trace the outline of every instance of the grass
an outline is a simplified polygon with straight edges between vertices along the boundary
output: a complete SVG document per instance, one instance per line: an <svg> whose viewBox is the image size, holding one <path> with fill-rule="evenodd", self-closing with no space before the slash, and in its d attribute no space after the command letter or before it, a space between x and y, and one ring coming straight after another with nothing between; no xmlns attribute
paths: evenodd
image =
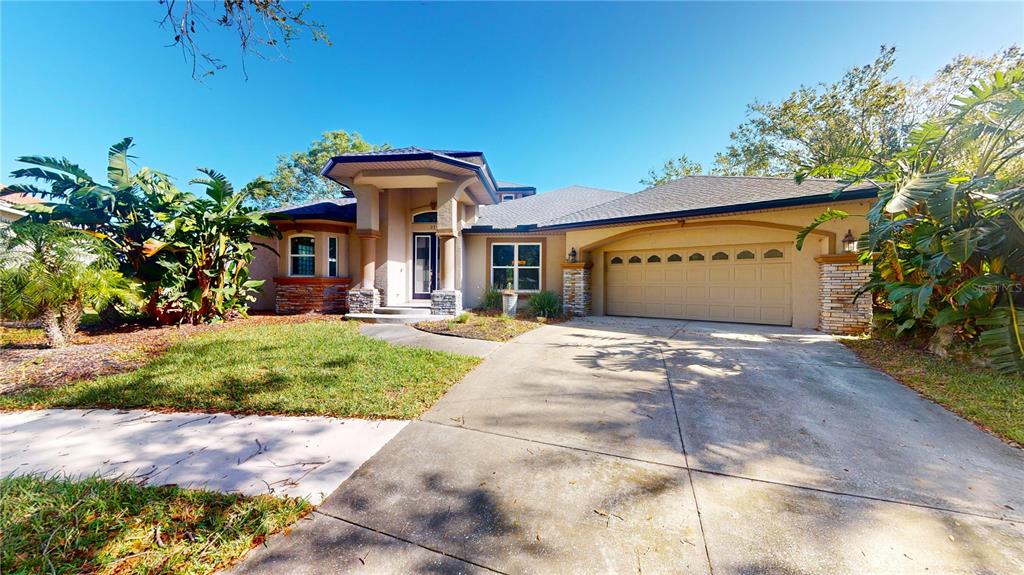
<svg viewBox="0 0 1024 575"><path fill-rule="evenodd" d="M480 339L494 341L506 341L526 332L541 326L543 322L513 318L499 314L485 314L464 312L453 320L447 321L426 321L417 323L414 327L427 332L474 339Z"/></svg>
<svg viewBox="0 0 1024 575"><path fill-rule="evenodd" d="M408 347L399 347L360 335L354 322L319 321L303 323L256 325L212 331L182 341L136 371L55 387L37 387L0 397L0 409L31 409L55 407L143 408L162 410L409 419L420 415L479 362L477 358Z"/></svg>
<svg viewBox="0 0 1024 575"><path fill-rule="evenodd" d="M950 410L1007 440L1024 446L1024 376L1004 375L983 367L972 365L968 362L942 358L900 342L881 337L868 339L844 339L844 343L852 349L866 362Z"/></svg>
<svg viewBox="0 0 1024 575"><path fill-rule="evenodd" d="M205 574L233 563L271 534L284 528L308 513L311 507L303 500L274 498L268 495L253 497L166 486L145 486L134 483L91 478L75 481L59 477L20 476L0 478L0 571L7 573L103 574L160 573Z"/></svg>
<svg viewBox="0 0 1024 575"><path fill-rule="evenodd" d="M43 331L38 328L22 328L6 327L0 326L0 348L16 345L41 342L44 341Z"/></svg>

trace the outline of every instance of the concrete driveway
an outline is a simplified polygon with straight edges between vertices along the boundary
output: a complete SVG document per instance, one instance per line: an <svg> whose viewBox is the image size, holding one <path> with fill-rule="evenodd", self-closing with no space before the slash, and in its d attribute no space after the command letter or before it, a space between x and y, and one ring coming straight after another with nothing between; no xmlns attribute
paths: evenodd
<svg viewBox="0 0 1024 575"><path fill-rule="evenodd" d="M590 318L532 331L501 347L421 419L407 427L330 496L311 518L248 557L237 572L324 573L330 572L689 573L1024 573L1024 455L858 361L846 348L817 333L781 328L617 318Z"/></svg>

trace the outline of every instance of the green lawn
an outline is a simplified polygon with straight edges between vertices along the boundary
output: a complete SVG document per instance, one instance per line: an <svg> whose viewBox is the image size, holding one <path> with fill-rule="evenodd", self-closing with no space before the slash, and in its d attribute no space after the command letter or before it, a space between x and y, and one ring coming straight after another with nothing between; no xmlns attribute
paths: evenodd
<svg viewBox="0 0 1024 575"><path fill-rule="evenodd" d="M460 380L479 362L478 358L397 346L359 335L356 323L335 321L258 325L218 330L184 340L138 370L54 388L36 388L0 397L0 410L53 407L101 407L165 409L170 410L381 418L414 418L434 404L450 386Z"/></svg>
<svg viewBox="0 0 1024 575"><path fill-rule="evenodd" d="M312 508L304 501L267 496L251 497L167 486L157 487L89 478L80 481L32 476L0 478L0 572L7 573L103 574L158 573L205 574L236 561L268 536L299 519Z"/></svg>
<svg viewBox="0 0 1024 575"><path fill-rule="evenodd" d="M1024 445L1024 376L1003 375L987 369L971 365L967 362L941 358L902 343L883 338L866 339L845 339L844 343L851 348L866 362L950 410L1004 438Z"/></svg>

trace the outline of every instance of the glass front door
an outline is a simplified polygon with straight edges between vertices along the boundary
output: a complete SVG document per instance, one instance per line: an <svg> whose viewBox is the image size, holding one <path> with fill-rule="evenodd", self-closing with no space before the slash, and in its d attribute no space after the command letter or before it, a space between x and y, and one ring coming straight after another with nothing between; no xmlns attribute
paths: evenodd
<svg viewBox="0 0 1024 575"><path fill-rule="evenodd" d="M436 287L437 240L434 233L413 233L413 299L429 299L431 293Z"/></svg>

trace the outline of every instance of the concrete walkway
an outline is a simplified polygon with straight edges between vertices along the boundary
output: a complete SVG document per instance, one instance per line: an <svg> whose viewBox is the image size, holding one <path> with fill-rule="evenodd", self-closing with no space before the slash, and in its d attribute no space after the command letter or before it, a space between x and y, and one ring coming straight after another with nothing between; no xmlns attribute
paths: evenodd
<svg viewBox="0 0 1024 575"><path fill-rule="evenodd" d="M362 324L359 331L365 336L383 340L396 345L404 345L479 357L485 357L500 347L503 343L490 341L440 335L422 331L408 325L398 324Z"/></svg>
<svg viewBox="0 0 1024 575"><path fill-rule="evenodd" d="M337 490L309 519L255 551L235 571L242 573L435 572L562 573L1024 573L1024 455L865 365L844 347L819 333L780 328L613 318L591 318L532 330L499 348L418 422L413 422Z"/></svg>
<svg viewBox="0 0 1024 575"><path fill-rule="evenodd" d="M0 414L0 471L1 475L32 473L59 473L77 476L97 473L107 476L131 477L152 484L171 484L250 494L268 493L304 497L317 504L408 424L403 421L376 421L314 417L233 416L225 414L163 413L133 410L43 410Z"/></svg>

